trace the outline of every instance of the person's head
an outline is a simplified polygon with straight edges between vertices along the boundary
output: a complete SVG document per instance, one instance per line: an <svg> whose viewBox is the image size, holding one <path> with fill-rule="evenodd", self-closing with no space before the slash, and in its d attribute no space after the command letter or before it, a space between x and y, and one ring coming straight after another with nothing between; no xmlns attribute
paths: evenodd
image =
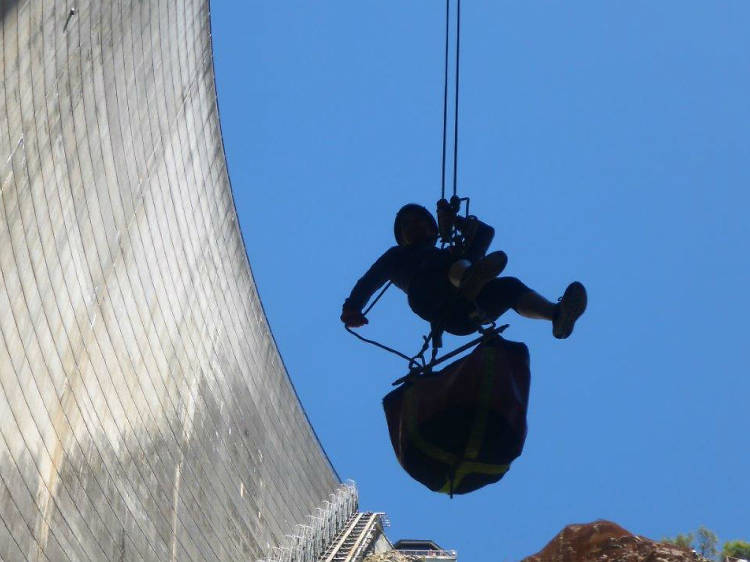
<svg viewBox="0 0 750 562"><path fill-rule="evenodd" d="M402 207L397 214L394 223L394 233L397 243L401 246L407 246L415 244L428 243L435 244L438 237L438 227L436 221L433 216L425 207L411 203Z"/></svg>

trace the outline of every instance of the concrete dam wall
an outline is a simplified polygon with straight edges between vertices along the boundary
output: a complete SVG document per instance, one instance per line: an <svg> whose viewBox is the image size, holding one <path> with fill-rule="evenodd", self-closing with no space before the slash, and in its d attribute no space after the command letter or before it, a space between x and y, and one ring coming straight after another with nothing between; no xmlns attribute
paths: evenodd
<svg viewBox="0 0 750 562"><path fill-rule="evenodd" d="M277 350L257 294L237 220L223 151L215 91L208 0L2 0L0 7L0 345L0 560L257 560L309 518L341 486L302 409Z"/></svg>

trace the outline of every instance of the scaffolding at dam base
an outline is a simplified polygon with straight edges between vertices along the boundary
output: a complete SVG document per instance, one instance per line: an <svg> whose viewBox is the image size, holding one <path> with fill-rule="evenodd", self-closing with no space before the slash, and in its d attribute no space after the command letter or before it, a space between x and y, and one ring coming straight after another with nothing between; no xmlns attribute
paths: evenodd
<svg viewBox="0 0 750 562"><path fill-rule="evenodd" d="M293 534L287 534L283 543L269 548L266 557L255 562L315 562L320 559L339 534L345 529L352 516L357 513L358 505L358 491L353 480L348 480L329 495L327 500L321 502L322 507L317 507L314 514L308 515L307 523L299 523L295 525Z"/></svg>

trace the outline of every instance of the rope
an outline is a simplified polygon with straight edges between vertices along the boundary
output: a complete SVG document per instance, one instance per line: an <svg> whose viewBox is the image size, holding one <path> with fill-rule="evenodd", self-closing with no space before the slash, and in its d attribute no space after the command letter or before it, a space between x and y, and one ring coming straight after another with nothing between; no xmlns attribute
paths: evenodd
<svg viewBox="0 0 750 562"><path fill-rule="evenodd" d="M455 97L453 142L453 197L457 196L458 145L459 115L459 94L460 72L460 41L461 19L461 0L456 0L457 4L456 12L456 37L455 60L455 82L454 89ZM442 161L441 188L441 199L445 199L446 175L447 116L448 110L448 81L449 59L450 15L450 0L446 0L445 33L444 95L443 114Z"/></svg>
<svg viewBox="0 0 750 562"><path fill-rule="evenodd" d="M505 324L500 326L492 326L481 331L481 335L473 340L438 358L433 358L430 363L423 368L432 368L441 363L469 349L475 345L488 340L493 336L502 333L509 325ZM410 370L410 373L398 379L392 383L392 386L396 386L411 379L416 375L420 374L419 370L416 373Z"/></svg>
<svg viewBox="0 0 750 562"><path fill-rule="evenodd" d="M445 199L446 159L446 145L448 90L448 75L449 53L449 40L450 0L446 0L445 31L445 55L444 78L444 93L443 118L442 141L442 167L441 190L441 199Z"/></svg>
<svg viewBox="0 0 750 562"><path fill-rule="evenodd" d="M425 343L421 350L415 355L410 357L403 353L390 347L371 339L365 338L347 326L344 326L346 330L360 340L373 345L398 356L408 361L410 369L421 367L417 361L418 357L422 362L422 368L425 363L423 356L428 346L428 340L432 337L432 333L425 339ZM369 312L381 298L393 283L389 281L361 314L367 315Z"/></svg>
<svg viewBox="0 0 750 562"><path fill-rule="evenodd" d="M362 314L366 316L367 314L374 306L380 299L391 285L393 284L390 280L385 286L370 304L362 313Z"/></svg>
<svg viewBox="0 0 750 562"><path fill-rule="evenodd" d="M387 351L396 355L410 362L411 363L414 359L394 349L384 345L374 340L369 339L362 336L347 326L345 326L346 331L353 335L362 341L376 346Z"/></svg>
<svg viewBox="0 0 750 562"><path fill-rule="evenodd" d="M408 362L408 366L411 372L421 372L427 365L423 355L429 347L429 344L433 337L433 332L428 336L424 336L424 344L418 353L411 357L401 352L374 340L366 338L362 336L347 326L345 326L346 331L353 335L360 340L373 345L398 356L404 359ZM435 360L436 351L433 348L433 355L431 362Z"/></svg>
<svg viewBox="0 0 750 562"><path fill-rule="evenodd" d="M458 130L459 108L459 77L460 73L459 69L460 59L460 41L461 19L461 0L457 0L457 16L456 47L455 66L456 64L455 79L455 106L454 129L454 157L453 180L453 196L457 196L457 180L458 158Z"/></svg>

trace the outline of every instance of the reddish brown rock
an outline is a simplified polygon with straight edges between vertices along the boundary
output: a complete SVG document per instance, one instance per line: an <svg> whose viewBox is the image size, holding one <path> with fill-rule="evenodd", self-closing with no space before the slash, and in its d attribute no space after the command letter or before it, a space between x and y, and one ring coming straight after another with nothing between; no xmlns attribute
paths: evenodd
<svg viewBox="0 0 750 562"><path fill-rule="evenodd" d="M695 553L687 549L670 544L660 543L644 537L634 535L616 524L605 520L600 520L587 524L573 524L567 526L537 554L524 558L522 562L694 562L700 559Z"/></svg>

